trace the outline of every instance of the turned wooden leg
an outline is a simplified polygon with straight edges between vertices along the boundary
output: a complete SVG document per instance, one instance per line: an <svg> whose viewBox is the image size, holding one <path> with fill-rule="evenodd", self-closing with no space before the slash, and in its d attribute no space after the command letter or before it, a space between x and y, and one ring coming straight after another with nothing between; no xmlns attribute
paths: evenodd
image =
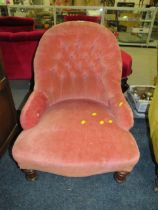
<svg viewBox="0 0 158 210"><path fill-rule="evenodd" d="M115 172L114 175L114 179L115 179L117 183L123 183L126 179L126 178L129 173L130 172L121 171L123 172Z"/></svg>
<svg viewBox="0 0 158 210"><path fill-rule="evenodd" d="M37 180L38 177L36 171L34 170L23 169L22 171L25 173L25 176L28 181L33 181Z"/></svg>

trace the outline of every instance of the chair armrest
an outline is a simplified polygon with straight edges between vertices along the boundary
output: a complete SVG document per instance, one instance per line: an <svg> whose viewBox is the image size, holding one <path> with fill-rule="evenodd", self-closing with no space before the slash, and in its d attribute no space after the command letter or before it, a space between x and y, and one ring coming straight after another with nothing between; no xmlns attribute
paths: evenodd
<svg viewBox="0 0 158 210"><path fill-rule="evenodd" d="M40 118L48 106L47 97L41 92L37 91L33 91L24 107L21 114L20 119L21 125L23 129L27 129L31 128L37 124Z"/></svg>
<svg viewBox="0 0 158 210"><path fill-rule="evenodd" d="M134 123L133 118L133 113L125 98L123 94L118 94L108 100L108 104L112 114L113 114L114 117L118 126L126 130L128 130L132 127Z"/></svg>

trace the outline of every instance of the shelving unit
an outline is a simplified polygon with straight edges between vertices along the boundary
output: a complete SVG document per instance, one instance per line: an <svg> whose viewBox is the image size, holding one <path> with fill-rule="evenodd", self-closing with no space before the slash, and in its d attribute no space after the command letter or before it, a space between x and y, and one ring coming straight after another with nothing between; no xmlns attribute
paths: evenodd
<svg viewBox="0 0 158 210"><path fill-rule="evenodd" d="M151 34L156 14L157 10L156 8L130 8L126 7L122 8L114 7L116 8L110 7L112 8L105 9L105 16L104 25L111 29L112 31L117 32L119 33L118 40L120 45L148 46L152 45L151 40ZM113 19L107 18L106 18L109 14L113 14Z"/></svg>
<svg viewBox="0 0 158 210"><path fill-rule="evenodd" d="M50 27L53 25L60 23L64 21L64 15L75 15L79 14L93 16L100 16L102 21L99 23L109 28L113 32L117 32L118 36L118 41L120 45L137 46L153 46L154 44L151 39L151 35L156 15L158 10L156 7L144 8L123 7L119 7L87 6L55 6L33 5L7 5L8 10L8 14L14 16L19 16L32 17L35 19L36 27L39 28L43 27L46 28Z"/></svg>
<svg viewBox="0 0 158 210"><path fill-rule="evenodd" d="M34 5L35 6L25 5L11 5L13 6L8 6L8 12L9 16L17 16L26 17L30 17L34 18L35 22L35 26L37 29L46 28L46 29L50 27L56 23L54 23L55 17L55 8L52 6Z"/></svg>

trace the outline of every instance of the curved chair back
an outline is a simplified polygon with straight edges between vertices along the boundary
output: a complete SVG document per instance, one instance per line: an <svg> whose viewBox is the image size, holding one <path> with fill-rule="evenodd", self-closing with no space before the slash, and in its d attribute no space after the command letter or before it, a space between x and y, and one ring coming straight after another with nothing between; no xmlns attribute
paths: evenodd
<svg viewBox="0 0 158 210"><path fill-rule="evenodd" d="M52 104L58 101L75 98L88 98L94 100L98 100L106 103L108 98L111 97L121 91L120 84L122 66L120 50L115 37L112 32L100 25L95 23L89 22L70 21L55 26L49 29L43 36L40 41L39 47L37 49L34 61L35 84L35 88L44 92L48 98L49 104Z"/></svg>

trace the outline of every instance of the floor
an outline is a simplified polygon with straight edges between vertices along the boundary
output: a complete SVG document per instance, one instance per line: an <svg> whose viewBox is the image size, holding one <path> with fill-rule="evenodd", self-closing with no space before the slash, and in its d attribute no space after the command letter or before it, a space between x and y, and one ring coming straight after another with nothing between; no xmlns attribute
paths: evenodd
<svg viewBox="0 0 158 210"><path fill-rule="evenodd" d="M132 75L129 78L128 83L131 85L153 85L154 83L154 78L157 74L157 49L155 48L149 48L131 47L122 47L122 49L129 53L132 57L133 61L132 67L133 71ZM24 97L27 93L29 88L29 81L10 81L10 83L12 90L13 96L15 100L15 102L16 108L19 108Z"/></svg>
<svg viewBox="0 0 158 210"><path fill-rule="evenodd" d="M133 72L128 81L130 85L153 85L154 83L154 78L157 74L157 50L156 48L152 48L130 47L121 47L132 56L133 62L132 66Z"/></svg>
<svg viewBox="0 0 158 210"><path fill-rule="evenodd" d="M29 81L23 80L25 81L21 80L11 80L13 81L9 81L13 97L16 109L21 109L21 108L23 101L29 90Z"/></svg>

